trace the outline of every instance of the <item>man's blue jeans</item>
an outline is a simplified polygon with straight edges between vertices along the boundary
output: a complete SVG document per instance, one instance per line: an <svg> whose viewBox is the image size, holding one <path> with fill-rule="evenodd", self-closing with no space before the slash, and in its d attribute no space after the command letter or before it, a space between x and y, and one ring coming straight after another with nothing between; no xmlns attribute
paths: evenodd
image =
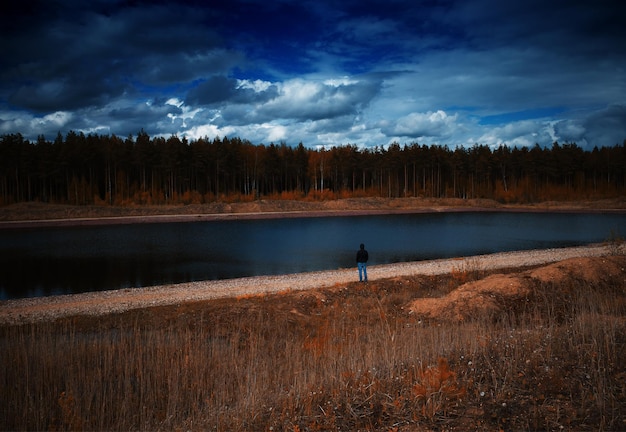
<svg viewBox="0 0 626 432"><path fill-rule="evenodd" d="M359 281L363 281L367 282L367 264L365 263L359 262L357 264L359 275Z"/></svg>

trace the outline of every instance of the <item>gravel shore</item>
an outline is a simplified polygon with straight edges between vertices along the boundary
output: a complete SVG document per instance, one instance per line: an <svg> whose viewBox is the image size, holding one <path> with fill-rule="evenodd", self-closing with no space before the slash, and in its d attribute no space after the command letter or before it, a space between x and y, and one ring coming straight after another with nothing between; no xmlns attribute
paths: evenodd
<svg viewBox="0 0 626 432"><path fill-rule="evenodd" d="M154 306L174 305L186 302L295 290L303 290L326 287L352 282L358 279L356 268L272 276L266 276L196 282L140 288L125 289L77 294L10 300L0 302L0 325L8 325L50 320L75 315L101 315ZM447 259L368 266L368 273L370 281L387 278L420 274L425 275L445 274L455 270L492 270L539 265L574 258L610 255L613 251L609 245L589 245L578 247L509 252L451 259Z"/></svg>

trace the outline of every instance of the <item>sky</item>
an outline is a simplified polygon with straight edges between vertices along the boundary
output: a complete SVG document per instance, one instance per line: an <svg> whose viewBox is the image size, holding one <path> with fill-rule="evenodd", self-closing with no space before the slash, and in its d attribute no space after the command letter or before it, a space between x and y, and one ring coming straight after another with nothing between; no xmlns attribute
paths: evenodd
<svg viewBox="0 0 626 432"><path fill-rule="evenodd" d="M391 143L460 146L550 146L554 142L575 143L586 149L622 144L626 138L626 11L617 1L593 0L427 0L345 0L208 0L152 1L130 0L25 0L0 7L0 134L20 133L31 141L42 135L49 140L70 131L125 137L137 135L142 129L151 136L205 138L241 137L255 144L283 143L316 148L351 144L362 148L385 147Z"/></svg>

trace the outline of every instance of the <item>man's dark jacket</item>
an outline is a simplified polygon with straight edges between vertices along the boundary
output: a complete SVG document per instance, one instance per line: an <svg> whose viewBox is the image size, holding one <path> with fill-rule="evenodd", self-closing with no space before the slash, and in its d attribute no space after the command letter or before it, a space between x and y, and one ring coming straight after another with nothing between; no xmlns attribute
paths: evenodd
<svg viewBox="0 0 626 432"><path fill-rule="evenodd" d="M356 259L357 263L366 263L368 260L368 253L365 249L361 249L357 252Z"/></svg>

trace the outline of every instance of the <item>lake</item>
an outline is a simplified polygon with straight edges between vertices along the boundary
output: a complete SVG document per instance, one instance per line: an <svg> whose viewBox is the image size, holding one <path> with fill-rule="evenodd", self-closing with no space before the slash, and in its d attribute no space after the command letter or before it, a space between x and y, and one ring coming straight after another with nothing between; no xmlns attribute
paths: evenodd
<svg viewBox="0 0 626 432"><path fill-rule="evenodd" d="M355 267L355 255L360 243L364 243L369 252L371 265L473 255L509 251L573 246L605 241L612 236L626 234L626 213L557 213L495 212L462 212L364 216L242 220L22 229L0 231L0 257L2 264L0 275L0 299L42 296L248 276L280 274Z"/></svg>

